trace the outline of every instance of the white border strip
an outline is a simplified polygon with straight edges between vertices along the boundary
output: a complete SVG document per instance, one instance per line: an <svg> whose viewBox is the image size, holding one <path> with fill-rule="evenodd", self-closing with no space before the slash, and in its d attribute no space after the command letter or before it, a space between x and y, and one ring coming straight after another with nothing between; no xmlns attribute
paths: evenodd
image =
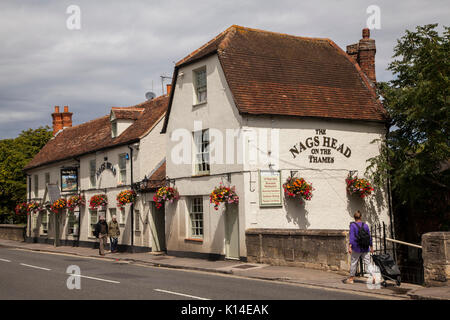
<svg viewBox="0 0 450 320"><path fill-rule="evenodd" d="M160 289L153 289L156 291L166 293L182 296L188 297L201 300L211 300L211 299L199 297L186 294L174 292Z"/></svg>
<svg viewBox="0 0 450 320"><path fill-rule="evenodd" d="M78 276L84 278L95 280L102 281L106 282L119 284L121 282L117 281L104 279L92 277L81 275L67 273L72 276Z"/></svg>
<svg viewBox="0 0 450 320"><path fill-rule="evenodd" d="M12 262L9 260L0 258L0 261L8 262Z"/></svg>
<svg viewBox="0 0 450 320"><path fill-rule="evenodd" d="M20 263L20 265L29 267L43 270L47 271L51 271L52 270L47 268L35 266L22 263Z"/></svg>

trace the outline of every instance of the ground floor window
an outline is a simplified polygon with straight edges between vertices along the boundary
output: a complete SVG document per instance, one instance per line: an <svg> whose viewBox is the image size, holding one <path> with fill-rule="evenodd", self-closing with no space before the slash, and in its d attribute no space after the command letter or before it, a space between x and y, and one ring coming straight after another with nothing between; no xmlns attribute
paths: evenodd
<svg viewBox="0 0 450 320"><path fill-rule="evenodd" d="M120 211L120 221L119 219L121 226L124 226L126 222L125 208L121 208Z"/></svg>
<svg viewBox="0 0 450 320"><path fill-rule="evenodd" d="M116 208L109 208L110 220L111 221L113 216L116 215Z"/></svg>
<svg viewBox="0 0 450 320"><path fill-rule="evenodd" d="M95 226L97 224L98 220L98 214L96 210L90 210L90 223L89 228L90 226L89 234L90 236L94 236Z"/></svg>
<svg viewBox="0 0 450 320"><path fill-rule="evenodd" d="M189 215L190 225L190 237L195 238L203 238L203 198L201 197L192 197L190 203L190 211Z"/></svg>
<svg viewBox="0 0 450 320"><path fill-rule="evenodd" d="M138 210L134 210L135 212L135 231L140 231L140 211Z"/></svg>
<svg viewBox="0 0 450 320"><path fill-rule="evenodd" d="M68 212L67 227L67 234L72 235L77 235L78 225L78 221L79 211L73 211L73 212L69 210Z"/></svg>
<svg viewBox="0 0 450 320"><path fill-rule="evenodd" d="M41 217L41 234L48 234L48 228L49 220L48 216L49 214L45 211L44 211L40 213Z"/></svg>

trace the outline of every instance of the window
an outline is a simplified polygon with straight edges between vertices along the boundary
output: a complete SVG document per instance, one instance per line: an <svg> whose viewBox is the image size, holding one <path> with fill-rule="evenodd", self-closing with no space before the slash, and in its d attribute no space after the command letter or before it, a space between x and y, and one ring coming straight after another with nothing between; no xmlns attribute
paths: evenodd
<svg viewBox="0 0 450 320"><path fill-rule="evenodd" d="M50 173L48 172L46 173L45 174L45 185L47 186L50 182Z"/></svg>
<svg viewBox="0 0 450 320"><path fill-rule="evenodd" d="M195 165L195 174L202 174L209 173L210 169L209 156L209 133L208 129L199 132L194 132L195 149L195 157L194 161Z"/></svg>
<svg viewBox="0 0 450 320"><path fill-rule="evenodd" d="M34 192L35 198L38 198L39 184L38 179L38 175L34 175Z"/></svg>
<svg viewBox="0 0 450 320"><path fill-rule="evenodd" d="M119 184L126 184L126 154L120 154L119 157Z"/></svg>
<svg viewBox="0 0 450 320"><path fill-rule="evenodd" d="M122 226L125 225L126 221L125 208L121 208L120 211L120 223Z"/></svg>
<svg viewBox="0 0 450 320"><path fill-rule="evenodd" d="M190 213L190 229L191 233L190 236L193 238L203 238L203 198L201 197L194 197L196 198L192 198L191 202Z"/></svg>
<svg viewBox="0 0 450 320"><path fill-rule="evenodd" d="M89 235L93 237L94 237L95 225L97 224L98 220L98 215L97 211L93 210L90 210L90 228Z"/></svg>
<svg viewBox="0 0 450 320"><path fill-rule="evenodd" d="M110 219L112 220L112 218L115 214L116 216L116 208L109 208Z"/></svg>
<svg viewBox="0 0 450 320"><path fill-rule="evenodd" d="M115 120L113 121L111 121L111 132L112 138L115 138L117 135L117 121Z"/></svg>
<svg viewBox="0 0 450 320"><path fill-rule="evenodd" d="M90 188L95 188L96 186L96 159L92 159L94 160L90 160L89 164L90 180Z"/></svg>
<svg viewBox="0 0 450 320"><path fill-rule="evenodd" d="M75 211L73 212L69 210L68 211L68 222L67 233L70 235L75 235L77 234L78 224L77 218L79 214L79 211Z"/></svg>
<svg viewBox="0 0 450 320"><path fill-rule="evenodd" d="M139 210L135 210L135 231L140 231L140 214Z"/></svg>
<svg viewBox="0 0 450 320"><path fill-rule="evenodd" d="M195 71L194 72L194 84L196 96L196 103L194 104L198 104L206 102L207 98L207 82L206 71L206 67L203 68Z"/></svg>
<svg viewBox="0 0 450 320"><path fill-rule="evenodd" d="M41 212L41 233L44 234L48 234L48 213L46 211L42 211L44 212Z"/></svg>

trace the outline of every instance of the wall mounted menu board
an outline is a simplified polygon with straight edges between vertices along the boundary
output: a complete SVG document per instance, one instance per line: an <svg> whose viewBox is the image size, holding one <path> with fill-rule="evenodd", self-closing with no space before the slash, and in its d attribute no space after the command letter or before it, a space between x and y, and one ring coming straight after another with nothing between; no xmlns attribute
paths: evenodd
<svg viewBox="0 0 450 320"><path fill-rule="evenodd" d="M260 198L260 206L282 206L281 178L280 171L275 171L269 170L265 171L261 170L259 173Z"/></svg>

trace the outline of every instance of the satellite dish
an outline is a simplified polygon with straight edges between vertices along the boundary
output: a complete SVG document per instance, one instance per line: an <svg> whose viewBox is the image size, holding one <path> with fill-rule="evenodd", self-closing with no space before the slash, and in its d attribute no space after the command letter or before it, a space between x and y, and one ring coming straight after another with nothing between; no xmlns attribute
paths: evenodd
<svg viewBox="0 0 450 320"><path fill-rule="evenodd" d="M147 100L151 100L155 98L156 96L156 94L152 92L147 92L145 95L145 96Z"/></svg>

